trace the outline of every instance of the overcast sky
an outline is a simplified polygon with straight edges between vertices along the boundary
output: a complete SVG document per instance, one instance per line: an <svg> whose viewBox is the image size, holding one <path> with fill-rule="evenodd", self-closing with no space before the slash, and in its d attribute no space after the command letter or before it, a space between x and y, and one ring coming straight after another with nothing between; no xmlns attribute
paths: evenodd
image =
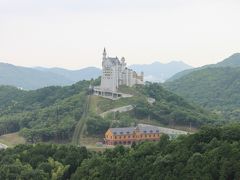
<svg viewBox="0 0 240 180"><path fill-rule="evenodd" d="M72 69L76 69L88 66L101 66L101 59L103 48L106 47L109 56L124 56L128 64L143 64L158 61L165 63L174 60L180 60L194 66L199 66L211 63L215 63L227 57L236 52L240 52L240 0L0 0L0 61L18 65L27 66L63 67Z"/></svg>

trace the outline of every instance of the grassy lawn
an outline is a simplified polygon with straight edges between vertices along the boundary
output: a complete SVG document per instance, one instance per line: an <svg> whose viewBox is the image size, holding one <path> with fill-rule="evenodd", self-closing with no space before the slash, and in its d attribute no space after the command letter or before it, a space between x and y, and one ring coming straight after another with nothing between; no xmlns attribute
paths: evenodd
<svg viewBox="0 0 240 180"><path fill-rule="evenodd" d="M11 134L7 134L0 136L0 143L2 143L10 147L13 147L19 144L25 144L26 142L24 138L17 133L9 133Z"/></svg>

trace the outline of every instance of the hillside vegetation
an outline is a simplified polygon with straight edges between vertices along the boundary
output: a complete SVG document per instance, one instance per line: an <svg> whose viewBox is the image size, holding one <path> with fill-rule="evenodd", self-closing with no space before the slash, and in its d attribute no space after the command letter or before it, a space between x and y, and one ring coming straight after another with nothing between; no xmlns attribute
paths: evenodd
<svg viewBox="0 0 240 180"><path fill-rule="evenodd" d="M45 141L54 140L59 141L63 140L70 139L76 124L81 117L83 112L83 108L86 97L87 89L89 85L89 81L82 81L71 86L61 87L48 87L32 91L25 91L17 89L13 87L5 86L0 87L0 135L4 134L14 132L21 130L20 134L22 134L30 142Z"/></svg>
<svg viewBox="0 0 240 180"><path fill-rule="evenodd" d="M87 136L93 136L102 137L109 127L118 127L133 126L141 122L147 122L147 123L167 126L178 125L189 127L190 122L192 126L198 127L205 124L212 123L217 123L218 117L212 113L194 105L190 104L180 97L164 89L160 84L154 83L150 83L144 86L137 86L131 88L124 86L119 89L123 92L133 94L133 97L120 99L115 101L101 97L91 96L87 99L87 94L90 81L82 81L71 86L61 87L53 86L31 91L24 91L8 86L4 86L0 87L0 135L20 131L20 135L24 136L28 142L34 143L41 141L69 142L72 138L74 130L77 126L80 130L76 134L77 137L84 132ZM99 115L104 112L117 107L125 106L130 104L135 108L129 112L121 113L110 113L104 118ZM157 100L154 104L149 104L147 100L148 96ZM91 82L91 84L99 84L99 79ZM88 103L88 112L85 110ZM80 141L75 138L76 142Z"/></svg>
<svg viewBox="0 0 240 180"><path fill-rule="evenodd" d="M184 179L197 179L201 180L212 179L240 179L240 124L234 124L222 127L207 127L203 128L197 133L190 135L181 136L174 140L169 140L169 136L163 135L159 142L149 142L141 143L137 145L133 144L131 148L126 148L122 146L118 146L113 149L108 149L103 152L97 152L89 151L83 147L64 145L39 144L33 145L19 145L14 148L0 151L0 179L30 179L34 180L45 179L66 179L77 180L81 179L88 180L93 179L106 180L117 179L121 180L132 179L137 179L141 180L150 179L154 180L161 179L169 179L173 180Z"/></svg>
<svg viewBox="0 0 240 180"><path fill-rule="evenodd" d="M123 98L114 101L109 99L101 98L103 97L92 96L90 102L90 111L88 119L86 122L87 124L87 133L94 135L103 135L106 130L110 127L119 127L134 126L139 123L143 123L166 126L182 126L189 127L190 124L195 127L199 127L205 124L209 124L220 123L219 117L215 114L207 111L195 105L189 103L182 98L164 89L160 84L156 83L149 83L143 86L136 86L131 88L124 86L120 87L121 92L133 94L133 97L127 98ZM120 113L118 112L109 114L105 117L99 117L100 114L111 109L127 105L131 105L135 108L129 112ZM152 97L157 101L152 104L148 103L147 98Z"/></svg>
<svg viewBox="0 0 240 180"><path fill-rule="evenodd" d="M209 68L197 71L183 77L172 82L164 83L165 87L171 91L176 93L176 94L180 95L190 101L198 104L205 108L209 109L221 115L223 115L226 120L240 120L240 96L239 92L240 86L240 67L232 68L234 67L215 67L213 68Z"/></svg>

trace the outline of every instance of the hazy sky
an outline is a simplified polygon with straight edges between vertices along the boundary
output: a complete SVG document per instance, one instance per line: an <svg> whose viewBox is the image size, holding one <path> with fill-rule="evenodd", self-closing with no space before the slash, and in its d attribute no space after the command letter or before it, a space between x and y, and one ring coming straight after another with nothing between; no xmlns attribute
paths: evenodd
<svg viewBox="0 0 240 180"><path fill-rule="evenodd" d="M103 48L106 47L109 56L125 56L128 64L139 64L150 63L157 60L164 63L174 60L181 60L193 66L198 66L211 63L215 63L236 52L240 52L240 0L0 0L0 61L25 66L40 66L51 67L55 66L73 69L89 66L100 66Z"/></svg>

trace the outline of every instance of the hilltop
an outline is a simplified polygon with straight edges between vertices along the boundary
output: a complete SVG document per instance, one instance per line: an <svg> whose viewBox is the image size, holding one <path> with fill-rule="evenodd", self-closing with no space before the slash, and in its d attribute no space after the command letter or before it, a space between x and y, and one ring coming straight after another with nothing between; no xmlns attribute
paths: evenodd
<svg viewBox="0 0 240 180"><path fill-rule="evenodd" d="M227 58L223 60L216 64L212 64L203 66L198 68L188 69L190 70L185 70L181 72L177 73L168 79L167 82L170 82L178 79L182 77L184 77L184 76L196 71L201 70L208 68L215 67L240 67L240 53L236 53Z"/></svg>

